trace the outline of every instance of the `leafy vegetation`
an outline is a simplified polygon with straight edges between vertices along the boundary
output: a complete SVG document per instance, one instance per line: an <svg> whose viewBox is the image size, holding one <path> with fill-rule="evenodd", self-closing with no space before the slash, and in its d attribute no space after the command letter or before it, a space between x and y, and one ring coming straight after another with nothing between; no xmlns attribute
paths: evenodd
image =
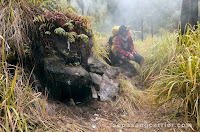
<svg viewBox="0 0 200 132"><path fill-rule="evenodd" d="M199 73L199 65L200 67L199 58L200 51L199 48L199 32L200 24L198 27L195 31L194 27L190 27L187 31L183 36L177 31L172 34L168 32L164 32L162 37L154 42L152 44L149 48L149 52L147 53L146 60L146 64L141 75L145 83L146 82L151 82L150 86L148 90L152 101L152 105L159 106L163 105L167 103L170 108L176 107L176 110L174 116L178 113L184 108L186 120L188 122L188 118L195 117L199 128L199 86L200 82Z"/></svg>
<svg viewBox="0 0 200 132"><path fill-rule="evenodd" d="M76 14L71 8L69 8L64 11L64 14L60 12L58 12L52 13L48 10L45 11L45 15L40 15L34 18L33 22L41 24L40 25L39 29L42 33L42 29L44 33L50 35L52 31L56 34L61 35L59 36L65 37L68 42L73 43L77 40L81 40L85 43L89 42L89 37L86 35L92 35L92 31L90 27L90 17L87 17Z"/></svg>
<svg viewBox="0 0 200 132"><path fill-rule="evenodd" d="M1 114L0 123L1 127L0 128L1 131L30 131L49 129L49 128L53 129L53 124L48 121L49 116L47 116L44 104L46 100L41 98L41 93L32 90L31 84L29 82L31 77L27 77L21 68L17 67L13 67L10 65L5 61L4 46L5 41L3 40L2 39L1 43L3 47L2 50L2 57L0 65L1 66L0 71L0 78L1 83L0 92L0 110ZM13 77L9 72L10 70L14 70L15 73Z"/></svg>
<svg viewBox="0 0 200 132"><path fill-rule="evenodd" d="M110 50L107 44L108 37L104 38L106 37L101 38L101 37L95 35L95 36L92 37L93 42L94 40L94 45L92 49L93 51L94 56L99 60L105 64L107 64L107 61L106 63L105 58L109 60L110 62L109 55L109 51L110 53L109 49ZM101 45L102 44L104 45Z"/></svg>

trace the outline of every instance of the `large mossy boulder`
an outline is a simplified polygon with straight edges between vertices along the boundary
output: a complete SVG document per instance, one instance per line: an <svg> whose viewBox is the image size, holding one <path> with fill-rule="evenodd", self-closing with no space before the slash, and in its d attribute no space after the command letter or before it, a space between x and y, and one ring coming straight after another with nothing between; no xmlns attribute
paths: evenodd
<svg viewBox="0 0 200 132"><path fill-rule="evenodd" d="M109 67L97 59L96 57L92 56L91 49L93 44L92 37L92 31L89 25L89 18L84 16L79 16L69 9L64 13L52 13L47 10L45 14L39 16L34 19L36 25L38 30L33 36L31 49L32 51L32 57L34 69L34 73L43 86L41 90L45 91L44 90L45 86L48 90L49 96L57 100L64 100L72 98L76 101L79 101L91 95L94 98L98 99L102 101L106 101L115 98L118 94L120 88L120 84L118 83L119 69L113 67Z"/></svg>
<svg viewBox="0 0 200 132"><path fill-rule="evenodd" d="M47 10L45 14L39 16L34 19L35 24L38 29L33 38L31 47L32 51L32 57L34 64L35 68L34 72L37 77L43 85L43 89L46 86L49 92L49 96L57 100L64 100L68 98L79 99L84 98L89 95L91 90L90 87L90 77L88 71L88 66L87 62L88 58L91 53L91 42L92 31L89 26L89 18L75 14L70 8L65 13L61 13L57 12L53 13Z"/></svg>

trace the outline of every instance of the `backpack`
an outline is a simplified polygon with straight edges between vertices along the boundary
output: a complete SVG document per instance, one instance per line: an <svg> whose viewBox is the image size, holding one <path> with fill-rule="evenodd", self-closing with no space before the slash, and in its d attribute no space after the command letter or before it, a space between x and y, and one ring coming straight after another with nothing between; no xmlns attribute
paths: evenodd
<svg viewBox="0 0 200 132"><path fill-rule="evenodd" d="M112 29L112 36L110 37L108 42L109 44L110 50L111 48L113 43L113 39L117 36L119 32L119 27L121 26L114 26Z"/></svg>
<svg viewBox="0 0 200 132"><path fill-rule="evenodd" d="M108 44L110 53L109 54L111 62L107 61L107 63L111 65L116 64L118 60L115 56L116 56L116 51L114 47L113 42L114 38L118 35L119 31L119 27L121 26L114 26L112 29L112 35L109 39Z"/></svg>

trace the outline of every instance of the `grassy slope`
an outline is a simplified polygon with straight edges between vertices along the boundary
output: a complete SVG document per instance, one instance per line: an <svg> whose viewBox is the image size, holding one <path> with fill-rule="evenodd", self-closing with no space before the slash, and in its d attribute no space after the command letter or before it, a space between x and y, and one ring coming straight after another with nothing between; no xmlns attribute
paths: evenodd
<svg viewBox="0 0 200 132"><path fill-rule="evenodd" d="M151 105L155 106L159 106L166 105L172 110L174 110L174 116L181 113L185 113L185 121L189 122L192 120L197 120L197 124L193 125L194 129L199 124L198 101L199 91L198 87L199 87L199 33L199 24L196 31L190 31L192 27L187 31L185 35L179 36L177 31L173 33L163 32L162 36L157 39L154 39L154 41L148 48L149 50L146 55L145 53L146 63L144 67L140 76L144 82L149 87L148 91L151 98L148 100L151 100Z"/></svg>
<svg viewBox="0 0 200 132"><path fill-rule="evenodd" d="M82 130L93 131L99 130L100 131L118 131L121 129L127 131L154 131L152 130L161 131L180 131L191 130L190 128L158 127L144 127L142 123L172 123L176 124L179 123L184 124L184 115L177 118L170 120L164 116L168 114L173 112L166 106L164 106L155 111L154 109L149 107L147 99L148 94L143 91L137 89L137 87L124 78L118 78L122 85L120 95L115 101L100 102L93 100L85 104L78 106L68 106L60 102L58 102L47 100L45 96L36 91L30 90L31 86L26 78L24 73L18 68L18 73L16 78L9 74L8 74L7 70L3 71L1 75L3 88L7 87L4 91L0 91L4 98L1 102L1 110L5 112L1 121L1 129L8 130L18 130L45 131L78 131ZM137 79L132 78L131 81L135 84L140 85ZM97 43L99 44L106 41L107 38L101 38ZM136 123L141 123L141 125L133 127L127 125L132 125ZM140 43L141 44L146 44L141 42L136 42L136 45ZM12 95L11 99L8 98ZM94 115L96 114L100 116ZM126 125L125 127L122 125Z"/></svg>
<svg viewBox="0 0 200 132"><path fill-rule="evenodd" d="M93 101L90 102L81 106L68 106L59 102L47 100L46 96L32 89L31 84L29 81L29 77L23 71L23 69L15 66L13 68L16 74L9 74L8 65L5 61L4 54L4 48L2 48L2 54L3 54L0 65L0 98L1 96L0 105L0 111L1 115L0 122L0 131L14 131L18 130L23 131L82 131L80 130L89 131L116 131L122 129L126 131L151 131L155 130L158 131L187 131L191 130L190 128L158 127L153 128L137 127L123 127L123 125L148 122L149 123L163 123L168 122L176 124L179 123L184 123L184 115L180 114L179 118L170 119L165 117L175 111L174 107L169 107L168 105L164 105L154 112L154 109L149 107L149 100L147 91L138 90L135 84L139 85L142 83L133 78L129 80L129 81L123 78L118 78L122 85L119 97L114 101L103 102ZM170 61L169 57L173 58L174 46L176 37L167 33L160 41L148 39L144 42L135 41L136 49L144 56L147 61L141 76L145 83L152 82L156 75L160 75L160 71L163 71L163 67ZM14 8L9 8L10 16L8 18L11 23L7 23L12 25L17 28L19 17L16 20L12 15ZM105 43L108 38L98 36L96 44L100 45ZM6 44L8 38L1 33L0 40L1 45ZM189 77L193 77L197 74L194 69L192 72L188 66L189 72ZM15 32L19 34L13 34L14 38L19 36L21 32ZM168 44L172 44L172 47L168 48ZM166 55L163 60L163 51ZM196 47L189 46L191 50ZM96 117L95 113L102 116ZM190 64L196 66L196 62ZM122 125L120 127L112 124ZM191 40L190 37L185 39ZM24 21L21 26L26 23ZM197 37L196 39L189 42L196 41ZM169 90L166 86L166 91ZM4 16L0 15L2 19ZM18 43L22 42L20 39ZM164 49L163 46L167 46Z"/></svg>

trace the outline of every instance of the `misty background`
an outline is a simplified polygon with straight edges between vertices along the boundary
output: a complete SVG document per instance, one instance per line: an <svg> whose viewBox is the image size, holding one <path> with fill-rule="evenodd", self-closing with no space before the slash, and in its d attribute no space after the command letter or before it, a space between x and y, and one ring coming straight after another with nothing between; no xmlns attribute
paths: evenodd
<svg viewBox="0 0 200 132"><path fill-rule="evenodd" d="M72 5L77 13L84 15L88 15L94 17L93 27L92 28L96 31L100 32L104 32L109 35L110 35L113 26L125 24L126 25L131 25L131 29L135 34L136 36L140 37L143 30L144 38L151 35L155 35L159 33L162 29L167 30L171 32L177 29L180 19L182 0L125 0L72 0L60 0L62 4Z"/></svg>

